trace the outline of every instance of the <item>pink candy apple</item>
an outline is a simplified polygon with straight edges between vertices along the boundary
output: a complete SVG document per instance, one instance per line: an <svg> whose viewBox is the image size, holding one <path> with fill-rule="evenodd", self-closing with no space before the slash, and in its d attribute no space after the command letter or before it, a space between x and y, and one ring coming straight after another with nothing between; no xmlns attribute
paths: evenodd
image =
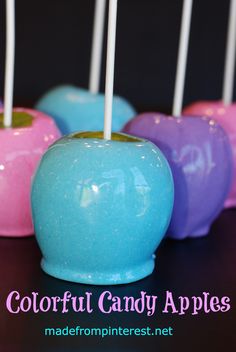
<svg viewBox="0 0 236 352"><path fill-rule="evenodd" d="M20 108L15 108L13 114L13 128L3 128L3 112L0 108L0 205L0 236L6 236L15 237L33 235L33 226L31 216L30 198L31 182L41 157L47 149L54 141L60 137L60 133L53 120L48 116L35 110Z"/></svg>
<svg viewBox="0 0 236 352"><path fill-rule="evenodd" d="M228 197L225 203L226 208L232 207L236 207L236 103L231 104L227 106L222 103L224 102L218 101L199 101L188 106L184 109L183 114L186 115L206 116L212 118L218 122L224 129L227 133L229 138L233 153L234 163L234 178L232 187Z"/></svg>

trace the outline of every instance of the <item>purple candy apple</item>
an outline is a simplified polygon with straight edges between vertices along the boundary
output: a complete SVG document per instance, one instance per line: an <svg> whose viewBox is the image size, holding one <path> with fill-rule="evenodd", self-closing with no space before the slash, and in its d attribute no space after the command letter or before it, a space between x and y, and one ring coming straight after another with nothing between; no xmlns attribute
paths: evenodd
<svg viewBox="0 0 236 352"><path fill-rule="evenodd" d="M164 154L169 162L174 179L175 189L175 196L174 209L168 235L173 238L179 239L202 236L207 234L212 223L220 212L231 187L233 171L233 163L232 152L228 138L223 129L213 120L205 117L199 118L194 117L176 118L157 113L144 113L131 120L124 128L124 132L148 139L158 146Z"/></svg>

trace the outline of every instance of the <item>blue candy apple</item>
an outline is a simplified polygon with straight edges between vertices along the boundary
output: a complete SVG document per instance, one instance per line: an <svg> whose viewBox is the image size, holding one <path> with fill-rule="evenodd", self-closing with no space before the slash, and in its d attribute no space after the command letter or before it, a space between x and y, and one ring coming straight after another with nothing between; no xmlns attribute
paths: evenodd
<svg viewBox="0 0 236 352"><path fill-rule="evenodd" d="M78 130L81 131L95 131L103 129L104 113L104 94L92 94L87 90L68 85L62 85L51 90L40 99L36 105L36 109L49 114L54 118L59 128L64 135ZM120 131L122 128L136 113L133 107L123 98L114 95L113 106L113 118L112 131Z"/></svg>
<svg viewBox="0 0 236 352"><path fill-rule="evenodd" d="M168 164L162 153L155 145L148 141L123 134L112 134L112 141L104 140L102 132L86 132L72 134L61 139L52 145L43 157L34 179L32 189L32 208L36 237L43 254L42 267L45 272L55 277L70 281L89 284L123 284L139 280L152 273L154 266L154 252L164 236L170 221L173 204L173 184L172 175Z"/></svg>

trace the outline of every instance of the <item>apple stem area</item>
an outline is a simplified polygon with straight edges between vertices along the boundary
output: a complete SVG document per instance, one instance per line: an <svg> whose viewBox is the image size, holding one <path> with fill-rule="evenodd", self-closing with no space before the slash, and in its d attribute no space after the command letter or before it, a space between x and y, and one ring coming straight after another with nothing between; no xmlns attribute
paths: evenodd
<svg viewBox="0 0 236 352"><path fill-rule="evenodd" d="M4 114L2 113L0 113L0 129L2 129L7 128L5 129L12 128L18 128L29 127L32 125L33 121L33 116L25 112L15 111L12 114L12 118L11 125L6 127L4 124Z"/></svg>
<svg viewBox="0 0 236 352"><path fill-rule="evenodd" d="M135 143L140 142L144 142L144 140L140 138L124 134L120 133L112 133L111 135L111 139L112 141L123 142L130 142ZM99 132L94 131L96 132L84 132L74 133L70 135L71 138L82 139L103 139L103 132L97 131Z"/></svg>

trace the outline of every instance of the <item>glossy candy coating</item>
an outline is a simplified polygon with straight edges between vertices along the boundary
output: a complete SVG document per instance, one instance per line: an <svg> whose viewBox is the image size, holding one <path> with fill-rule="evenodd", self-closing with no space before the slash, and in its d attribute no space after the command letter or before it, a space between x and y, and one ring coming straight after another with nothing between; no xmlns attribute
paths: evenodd
<svg viewBox="0 0 236 352"><path fill-rule="evenodd" d="M162 153L150 142L119 134L113 134L112 141L102 140L102 133L92 133L68 135L52 145L42 159L33 182L32 193L32 206L36 237L43 254L42 267L44 271L53 276L65 280L82 283L103 285L112 284L123 284L139 280L152 273L154 266L154 252L164 236L170 220L173 204L173 182L171 172L168 164Z"/></svg>
<svg viewBox="0 0 236 352"><path fill-rule="evenodd" d="M183 112L184 115L189 115L206 116L210 118L214 118L224 129L228 135L231 145L233 151L234 165L234 174L232 187L228 197L226 200L225 205L226 208L232 207L236 207L236 103L226 106L220 101L215 102L213 101L203 101L201 102L197 102L185 108Z"/></svg>
<svg viewBox="0 0 236 352"><path fill-rule="evenodd" d="M124 127L124 132L137 136L149 139L159 147L169 162L173 175L175 187L175 197L174 208L171 223L167 234L172 238L181 239L188 237L197 237L207 234L212 223L221 210L230 189L232 181L233 165L231 148L226 134L220 126L212 120L205 118L186 117L177 119L170 116L169 117L158 113L143 113L132 120Z"/></svg>
<svg viewBox="0 0 236 352"><path fill-rule="evenodd" d="M45 112L54 118L63 135L77 131L95 131L103 129L104 121L104 94L92 94L87 90L68 85L69 86L59 86L51 90L40 99L36 105L36 109ZM113 104L113 114L112 131L120 131L122 128L136 113L133 107L123 98L114 95Z"/></svg>
<svg viewBox="0 0 236 352"><path fill-rule="evenodd" d="M19 119L23 118L25 125L21 127L9 128L0 128L0 223L0 236L18 237L32 235L33 233L33 228L30 205L30 194L32 178L39 161L41 157L48 147L51 144L61 135L52 119L44 114L34 110L22 108L15 108L14 113L20 113Z"/></svg>

